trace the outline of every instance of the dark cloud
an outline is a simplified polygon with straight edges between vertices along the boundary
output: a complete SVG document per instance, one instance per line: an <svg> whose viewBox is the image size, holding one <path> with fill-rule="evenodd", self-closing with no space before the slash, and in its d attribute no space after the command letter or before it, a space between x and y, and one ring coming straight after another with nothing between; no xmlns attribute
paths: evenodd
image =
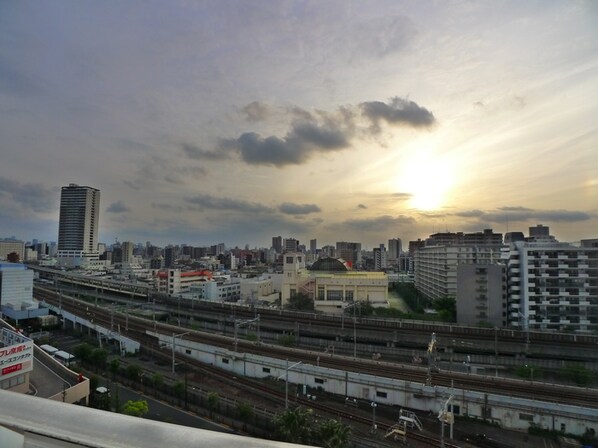
<svg viewBox="0 0 598 448"><path fill-rule="evenodd" d="M115 139L116 144L120 147L133 150L146 152L151 151L154 149L153 147L144 143L132 140L125 138L121 138L119 139Z"/></svg>
<svg viewBox="0 0 598 448"><path fill-rule="evenodd" d="M431 112L413 101L397 97L393 97L388 104L378 101L373 101L361 103L360 106L363 115L371 121L371 130L378 133L380 129L380 121L384 121L391 125L406 125L414 127L428 127L435 123L435 117Z"/></svg>
<svg viewBox="0 0 598 448"><path fill-rule="evenodd" d="M414 218L408 216L402 215L395 217L387 215L372 218L356 219L347 220L339 224L342 227L365 232L387 231L389 229L396 229L398 226L411 225L417 224Z"/></svg>
<svg viewBox="0 0 598 448"><path fill-rule="evenodd" d="M531 212L534 210L529 208L518 206L506 206L504 207L500 207L498 208L499 210L511 212L511 211L516 212Z"/></svg>
<svg viewBox="0 0 598 448"><path fill-rule="evenodd" d="M185 198L186 201L192 204L200 206L201 208L217 210L222 210L235 211L249 213L272 213L273 209L269 207L256 203L230 198L219 198L208 195L198 195L193 197Z"/></svg>
<svg viewBox="0 0 598 448"><path fill-rule="evenodd" d="M301 215L313 213L321 212L321 208L314 204L304 204L282 203L278 208L281 213L292 215Z"/></svg>
<svg viewBox="0 0 598 448"><path fill-rule="evenodd" d="M241 111L244 115L246 121L251 122L258 122L263 121L270 117L273 112L272 108L268 105L257 101L253 101L242 108Z"/></svg>
<svg viewBox="0 0 598 448"><path fill-rule="evenodd" d="M5 195L11 198L17 204L25 208L30 209L36 212L48 212L56 210L56 204L59 196L57 188L47 188L40 184L26 183L22 183L0 176L0 195Z"/></svg>
<svg viewBox="0 0 598 448"><path fill-rule="evenodd" d="M226 151L223 150L219 151L211 151L205 150L195 145L184 143L180 145L184 152L189 158L199 160L219 160L229 158L230 154Z"/></svg>
<svg viewBox="0 0 598 448"><path fill-rule="evenodd" d="M413 194L409 193L402 193L398 192L400 193L394 193L390 194L391 197L400 200L408 200L412 198L413 196Z"/></svg>
<svg viewBox="0 0 598 448"><path fill-rule="evenodd" d="M588 213L579 211L557 210L534 210L523 208L513 207L509 207L502 212L492 212L484 215L484 219L494 223L498 222L502 223L506 221L525 221L562 222L576 222L589 220L591 217Z"/></svg>
<svg viewBox="0 0 598 448"><path fill-rule="evenodd" d="M455 213L454 215L456 216L468 218L471 217L480 217L485 215L485 212L480 210L470 210L468 211L464 211Z"/></svg>
<svg viewBox="0 0 598 448"><path fill-rule="evenodd" d="M114 213L118 214L128 212L132 210L121 200L118 201L113 203L106 209L107 214L108 213Z"/></svg>
<svg viewBox="0 0 598 448"><path fill-rule="evenodd" d="M220 150L232 150L238 152L245 163L257 165L272 165L278 167L305 163L314 153L323 152L331 152L341 150L350 146L349 137L344 130L338 127L321 125L310 122L299 122L294 124L288 134L283 138L272 136L264 138L253 132L244 133L237 139L222 140L220 144Z"/></svg>
<svg viewBox="0 0 598 448"><path fill-rule="evenodd" d="M363 204L358 204L357 208L358 207L360 209L367 209L367 206Z"/></svg>
<svg viewBox="0 0 598 448"><path fill-rule="evenodd" d="M169 211L180 213L184 211L183 207L179 205L175 205L167 203L151 203L151 207L154 209Z"/></svg>

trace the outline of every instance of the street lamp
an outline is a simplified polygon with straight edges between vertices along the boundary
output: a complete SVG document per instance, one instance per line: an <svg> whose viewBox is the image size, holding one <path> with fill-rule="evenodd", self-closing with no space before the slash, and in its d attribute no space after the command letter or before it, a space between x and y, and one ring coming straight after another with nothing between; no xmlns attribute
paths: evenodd
<svg viewBox="0 0 598 448"><path fill-rule="evenodd" d="M285 409L288 409L288 372L295 367L296 367L301 364L302 364L302 360L290 366L289 365L289 361L290 360L286 359L285 380ZM282 375L277 378L277 380L282 379Z"/></svg>
<svg viewBox="0 0 598 448"><path fill-rule="evenodd" d="M177 334L173 333L172 336L172 372L174 375L175 371L175 349L176 339L177 337L181 337L187 334L191 333L191 330L180 334Z"/></svg>
<svg viewBox="0 0 598 448"><path fill-rule="evenodd" d="M376 419L376 410L377 404L374 400L371 404L373 414L372 417L372 433L376 431L377 430Z"/></svg>

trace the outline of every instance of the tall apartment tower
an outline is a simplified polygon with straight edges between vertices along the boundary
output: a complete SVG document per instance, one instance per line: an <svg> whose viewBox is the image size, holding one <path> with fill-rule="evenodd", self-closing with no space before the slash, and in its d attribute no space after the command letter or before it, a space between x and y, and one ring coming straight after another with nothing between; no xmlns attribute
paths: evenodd
<svg viewBox="0 0 598 448"><path fill-rule="evenodd" d="M61 188L58 245L58 261L61 266L73 267L87 265L100 257L97 250L98 240L98 229L100 198L100 190L86 186L80 186L74 183Z"/></svg>
<svg viewBox="0 0 598 448"><path fill-rule="evenodd" d="M388 240L388 260L389 264L393 265L397 264L399 258L402 250L402 242L400 238L394 238Z"/></svg>

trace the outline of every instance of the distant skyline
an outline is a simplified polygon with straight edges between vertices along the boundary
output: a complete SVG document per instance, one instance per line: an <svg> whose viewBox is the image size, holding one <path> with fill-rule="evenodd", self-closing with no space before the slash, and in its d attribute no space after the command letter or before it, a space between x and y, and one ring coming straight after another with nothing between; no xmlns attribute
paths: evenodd
<svg viewBox="0 0 598 448"><path fill-rule="evenodd" d="M0 2L0 236L57 241L60 188L72 182L101 189L100 242L151 240L156 245L177 244L270 247L272 236L294 237L305 243L316 237L320 246L338 241L359 241L369 249L398 236L406 242L439 231L524 231L541 222L562 242L598 237L598 3L594 1L343 1L79 1L7 1Z"/></svg>

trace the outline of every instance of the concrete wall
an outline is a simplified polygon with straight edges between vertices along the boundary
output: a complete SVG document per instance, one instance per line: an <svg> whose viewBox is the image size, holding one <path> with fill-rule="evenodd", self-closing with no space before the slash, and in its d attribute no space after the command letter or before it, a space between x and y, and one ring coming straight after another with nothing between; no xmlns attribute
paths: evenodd
<svg viewBox="0 0 598 448"><path fill-rule="evenodd" d="M510 429L526 430L532 422L548 429L561 430L561 425L565 425L565 432L581 435L589 428L598 429L597 416L598 410L566 405L516 398L439 386L428 386L419 383L321 367L317 365L299 364L288 370L288 379L290 384L306 384L310 391L321 389L327 392L378 403L437 413L450 395L454 395L453 404L459 407L458 415L490 420ZM207 364L213 365L237 374L255 378L274 378L284 381L287 374L287 361L244 353L236 353L230 350L185 340L176 339L176 351ZM172 336L151 332L147 332L152 335L158 337L162 346L172 348ZM488 377L488 381L492 382L494 378Z"/></svg>

